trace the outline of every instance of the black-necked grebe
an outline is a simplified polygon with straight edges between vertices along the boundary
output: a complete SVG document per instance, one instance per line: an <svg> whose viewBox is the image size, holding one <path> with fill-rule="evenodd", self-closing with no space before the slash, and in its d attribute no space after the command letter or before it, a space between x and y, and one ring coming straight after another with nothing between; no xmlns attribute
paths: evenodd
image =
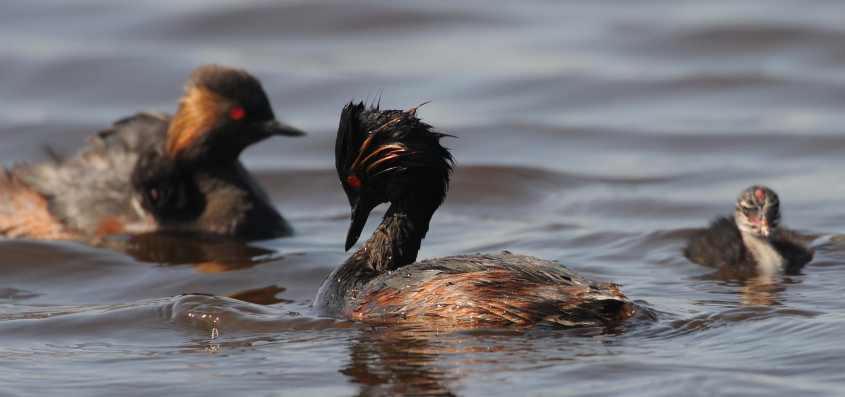
<svg viewBox="0 0 845 397"><path fill-rule="evenodd" d="M684 251L686 257L692 261L703 265L742 272L771 273L797 270L812 259L813 253L797 235L781 226L780 202L776 193L765 186L754 185L744 190L738 197L734 217L720 217L714 220L708 228L691 237Z"/></svg>
<svg viewBox="0 0 845 397"><path fill-rule="evenodd" d="M244 149L273 135L302 136L301 131L277 122L261 83L246 71L215 65L198 67L192 74L177 112L171 117L162 114L140 113L117 122L109 129L98 133L80 153L72 157L34 165L20 165L8 170L0 170L0 232L3 236L43 239L90 239L112 234L137 233L164 230L190 231L252 239L277 237L290 234L292 229L272 205L268 197L237 158ZM157 190L162 173L180 181L175 192Z"/></svg>
<svg viewBox="0 0 845 397"><path fill-rule="evenodd" d="M391 203L382 222L370 239L324 281L315 300L315 309L323 315L347 318L374 323L417 323L429 327L470 328L477 327L529 326L541 323L567 326L609 324L630 317L636 308L614 284L592 282L555 262L509 253L453 256L415 262L421 242L427 232L432 215L445 198L453 163L451 153L438 142L444 135L432 131L430 126L416 118L416 109L380 111L360 104L348 104L342 112L336 143L336 166L341 183L352 208L352 220L346 242L347 251L357 241L371 210L381 203Z"/></svg>

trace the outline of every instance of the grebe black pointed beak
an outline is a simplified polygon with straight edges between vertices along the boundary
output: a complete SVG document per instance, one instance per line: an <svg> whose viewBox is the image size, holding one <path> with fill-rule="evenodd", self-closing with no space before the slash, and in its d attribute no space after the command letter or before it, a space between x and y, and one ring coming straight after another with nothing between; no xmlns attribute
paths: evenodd
<svg viewBox="0 0 845 397"><path fill-rule="evenodd" d="M276 135L296 137L305 135L305 132L299 129L286 124L284 124L276 120L270 120L262 124L262 130L268 135Z"/></svg>
<svg viewBox="0 0 845 397"><path fill-rule="evenodd" d="M362 197L352 206L351 224L347 234L345 249L347 252L358 241L371 211L379 204L377 203L373 203Z"/></svg>

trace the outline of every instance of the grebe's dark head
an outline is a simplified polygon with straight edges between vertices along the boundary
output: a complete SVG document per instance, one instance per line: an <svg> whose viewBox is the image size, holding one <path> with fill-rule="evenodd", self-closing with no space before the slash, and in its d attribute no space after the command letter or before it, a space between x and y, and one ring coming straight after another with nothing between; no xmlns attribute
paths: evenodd
<svg viewBox="0 0 845 397"><path fill-rule="evenodd" d="M352 208L352 220L346 242L347 251L357 241L371 210L381 203L389 202L401 211L417 211L431 215L445 198L453 163L451 153L438 142L446 135L432 131L432 127L415 117L417 108L405 110L380 110L376 107L367 107L362 103L350 103L343 109L338 129L335 150L338 176Z"/></svg>
<svg viewBox="0 0 845 397"><path fill-rule="evenodd" d="M754 185L744 190L738 197L736 206L735 217L737 227L744 233L748 233L756 237L767 239L777 229L780 224L781 217L779 203L779 199L776 193L767 187L758 185Z"/></svg>
<svg viewBox="0 0 845 397"><path fill-rule="evenodd" d="M205 200L195 182L187 165L183 164L178 160L163 155L158 150L152 149L141 154L132 173L130 182L133 190L138 196L142 208L154 215L157 220L176 221L191 219L202 213L205 205Z"/></svg>
<svg viewBox="0 0 845 397"><path fill-rule="evenodd" d="M166 151L170 157L199 158L219 158L224 157L235 158L248 146L274 135L301 136L304 132L277 121L267 96L258 80L245 71L216 65L205 65L193 70L178 109L169 126Z"/></svg>

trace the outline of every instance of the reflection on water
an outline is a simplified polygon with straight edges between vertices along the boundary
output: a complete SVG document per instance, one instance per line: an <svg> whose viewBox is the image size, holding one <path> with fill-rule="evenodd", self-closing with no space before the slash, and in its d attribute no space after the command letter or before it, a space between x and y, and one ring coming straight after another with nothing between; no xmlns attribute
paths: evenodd
<svg viewBox="0 0 845 397"><path fill-rule="evenodd" d="M129 236L119 236L103 241L101 245L106 248L113 249L127 254L139 261L157 263L165 265L192 264L198 272L224 272L244 269L274 260L275 251L251 245L241 241L213 236L204 236L200 237L181 234L152 233L148 234Z"/></svg>
<svg viewBox="0 0 845 397"><path fill-rule="evenodd" d="M231 294L228 296L231 298L256 304L265 305L270 305L280 303L293 303L293 301L276 297L277 295L285 291L286 288L273 285L265 287L246 290Z"/></svg>
<svg viewBox="0 0 845 397"><path fill-rule="evenodd" d="M783 287L779 280L777 275L769 274L761 274L746 281L742 291L742 304L747 305L774 305L779 303L777 300L778 294L783 291Z"/></svg>
<svg viewBox="0 0 845 397"><path fill-rule="evenodd" d="M414 336L406 338L389 331L373 330L360 334L352 343L349 350L349 362L341 369L342 373L350 378L352 382L361 385L359 395L454 395L447 384L460 376L447 368L438 368L439 355L428 340Z"/></svg>
<svg viewBox="0 0 845 397"><path fill-rule="evenodd" d="M306 2L144 1L118 7L94 2L6 1L0 19L5 45L0 46L0 159L5 164L43 159L45 143L65 154L82 144L88 135L137 110L173 110L188 72L199 64L218 62L247 68L261 79L279 117L313 133L302 140L270 140L246 152L245 160L299 234L291 238L245 243L208 238L152 235L110 239L99 248L66 242L0 241L0 394L37 395L264 394L326 395L629 395L841 395L845 349L840 342L845 321L840 297L845 295L845 214L842 210L845 85L841 3L786 0L759 2L574 1L346 2L318 0ZM431 99L419 115L456 139L445 140L459 162L448 199L435 216L420 258L505 249L555 260L590 277L617 282L648 314L619 329L598 329L452 333L376 328L315 317L309 306L322 279L346 257L342 244L350 213L330 160L338 114L348 100L381 97L383 106L403 109ZM719 274L688 262L680 252L691 230L732 209L736 192L754 182L770 186L780 194L785 224L814 237L815 259L797 273L771 276Z"/></svg>

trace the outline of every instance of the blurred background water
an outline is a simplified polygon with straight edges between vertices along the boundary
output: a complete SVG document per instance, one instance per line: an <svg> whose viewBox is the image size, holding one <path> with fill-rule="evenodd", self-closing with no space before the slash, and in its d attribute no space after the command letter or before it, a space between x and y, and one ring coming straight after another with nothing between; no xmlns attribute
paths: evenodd
<svg viewBox="0 0 845 397"><path fill-rule="evenodd" d="M440 1L143 1L123 2L6 0L0 7L0 162L44 160L44 144L69 154L112 121L140 110L174 111L188 72L199 64L218 63L246 68L262 80L280 119L310 132L304 139L274 139L250 149L244 156L298 232L295 237L245 245L184 242L175 256L156 251L155 241L125 253L70 243L0 241L0 395L422 395L641 396L712 395L841 395L845 386L845 350L842 346L845 252L838 236L845 228L843 170L845 83L845 4L838 1ZM458 138L445 140L458 161L452 192L434 220L419 257L506 249L557 260L593 278L621 283L626 293L657 313L658 321L630 324L625 329L441 334L372 329L314 317L309 306L323 277L344 260L343 244L349 208L334 175L332 149L339 111L349 101L380 99L385 108L407 108L431 99L419 116ZM787 226L815 235L816 258L799 274L764 280L725 280L681 257L680 250L690 230L731 211L738 191L753 183L767 184L779 192Z"/></svg>

